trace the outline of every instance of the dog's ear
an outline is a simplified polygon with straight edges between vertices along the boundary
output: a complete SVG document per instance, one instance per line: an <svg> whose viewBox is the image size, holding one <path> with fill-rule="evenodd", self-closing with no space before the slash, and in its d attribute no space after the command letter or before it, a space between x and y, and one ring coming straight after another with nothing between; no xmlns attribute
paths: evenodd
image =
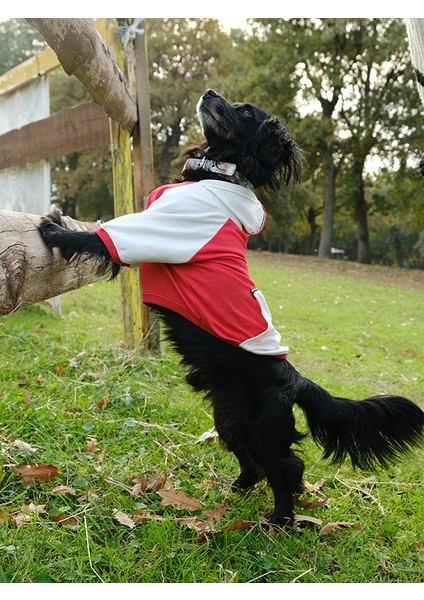
<svg viewBox="0 0 424 600"><path fill-rule="evenodd" d="M279 187L278 175L282 175L284 181L287 185L291 180L295 183L299 183L301 178L301 173L302 153L298 145L294 142L277 117L270 116L259 127L254 137L250 142L250 151L260 164L264 171L263 175L265 180L260 184L272 190L277 190Z"/></svg>

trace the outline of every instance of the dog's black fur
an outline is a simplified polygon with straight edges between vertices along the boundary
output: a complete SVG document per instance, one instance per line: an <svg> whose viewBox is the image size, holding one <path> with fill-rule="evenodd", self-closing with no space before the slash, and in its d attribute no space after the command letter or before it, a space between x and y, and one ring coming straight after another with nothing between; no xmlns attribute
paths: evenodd
<svg viewBox="0 0 424 600"><path fill-rule="evenodd" d="M292 494L301 488L304 464L290 447L304 436L296 430L292 406L297 403L304 411L313 439L324 448L324 457L339 463L349 456L354 466L366 469L386 464L421 441L424 427L424 412L410 400L396 396L376 396L360 401L334 397L316 384L300 375L288 361L275 357L256 355L230 345L208 333L172 311L156 306L166 325L168 336L188 369L187 380L194 389L205 394L213 408L215 425L220 438L240 462L240 474L233 484L233 489L247 489L266 477L273 491L275 503L269 522L280 525L292 524L294 519ZM213 90L207 90L199 101L198 112L206 140L203 144L188 151L188 155L235 163L239 172L256 188L262 186L275 191L278 187L278 174L287 182L300 180L301 152L277 119L251 104L230 104ZM111 267L115 276L120 265L112 265L110 256L100 238L94 233L68 231L58 211L41 218L40 231L49 247L57 247L66 259L85 254L96 258L102 269ZM220 175L197 169L183 172L180 181L195 181L212 178L225 179Z"/></svg>

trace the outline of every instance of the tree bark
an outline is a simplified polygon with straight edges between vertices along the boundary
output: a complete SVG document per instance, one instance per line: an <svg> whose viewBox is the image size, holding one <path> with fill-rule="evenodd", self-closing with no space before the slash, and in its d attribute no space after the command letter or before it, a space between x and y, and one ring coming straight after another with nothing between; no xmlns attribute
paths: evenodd
<svg viewBox="0 0 424 600"><path fill-rule="evenodd" d="M39 31L47 43L55 52L63 68L68 75L75 75L83 84L90 94L94 101L104 107L109 116L131 133L137 121L137 106L128 89L125 77L112 57L108 47L96 30L93 19L35 18L27 18L28 22Z"/></svg>
<svg viewBox="0 0 424 600"><path fill-rule="evenodd" d="M334 162L332 145L328 144L325 148L323 157L324 179L324 202L323 221L318 252L318 257L323 258L331 258L331 252L333 232L336 205L336 180L337 170Z"/></svg>
<svg viewBox="0 0 424 600"><path fill-rule="evenodd" d="M371 258L370 244L368 222L368 206L366 200L363 179L364 159L359 159L354 162L353 168L353 172L355 179L354 202L354 210L357 232L357 262L364 264L370 264Z"/></svg>
<svg viewBox="0 0 424 600"><path fill-rule="evenodd" d="M97 264L91 259L75 261L68 263L61 257L58 251L49 249L42 239L37 227L40 221L40 216L24 213L0 210L0 315L6 315L24 306L54 297L63 293L83 286L106 277L97 273ZM98 225L94 223L85 223L73 220L69 217L63 217L69 228L75 230L94 230Z"/></svg>

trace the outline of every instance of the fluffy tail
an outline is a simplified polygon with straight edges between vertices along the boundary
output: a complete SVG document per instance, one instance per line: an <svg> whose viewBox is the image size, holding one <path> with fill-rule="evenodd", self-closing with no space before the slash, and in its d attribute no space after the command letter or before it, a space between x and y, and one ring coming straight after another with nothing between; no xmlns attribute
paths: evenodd
<svg viewBox="0 0 424 600"><path fill-rule="evenodd" d="M413 402L403 397L395 396L377 396L357 401L332 396L326 391L310 380L303 379L304 384L295 401L304 411L313 439L324 448L324 458L332 458L332 463L340 463L349 455L354 466L363 469L372 469L379 465L386 466L408 450L422 442L424 426L424 412Z"/></svg>

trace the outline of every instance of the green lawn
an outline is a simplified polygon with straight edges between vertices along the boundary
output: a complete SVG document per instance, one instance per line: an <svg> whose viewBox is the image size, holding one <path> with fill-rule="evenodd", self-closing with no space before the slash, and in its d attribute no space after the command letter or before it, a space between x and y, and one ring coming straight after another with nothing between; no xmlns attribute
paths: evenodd
<svg viewBox="0 0 424 600"><path fill-rule="evenodd" d="M129 351L121 345L119 283L102 282L62 296L63 317L55 317L46 306L35 305L0 319L0 463L0 582L218 583L222 582L305 583L424 582L424 517L423 450L417 450L387 471L355 472L348 463L339 468L320 461L320 450L307 438L300 449L306 464L305 480L310 484L296 512L312 519L290 532L263 527L260 520L272 507L272 495L265 483L243 497L230 493L228 483L238 473L235 459L220 448L218 439L204 434L214 426L209 408L186 384L176 356L163 345L160 357ZM358 399L376 393L397 393L423 404L424 319L423 310L424 273L276 255L250 253L251 275L265 294L295 368L333 393ZM302 414L297 411L299 429L305 428Z"/></svg>

